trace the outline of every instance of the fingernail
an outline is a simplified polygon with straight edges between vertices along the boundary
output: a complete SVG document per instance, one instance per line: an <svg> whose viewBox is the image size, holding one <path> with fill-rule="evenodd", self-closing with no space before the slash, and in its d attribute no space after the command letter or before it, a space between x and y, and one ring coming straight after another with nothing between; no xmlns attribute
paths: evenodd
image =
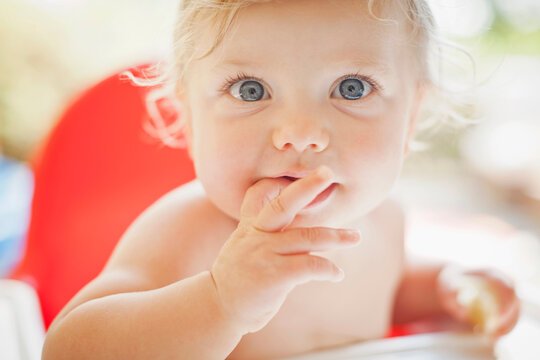
<svg viewBox="0 0 540 360"><path fill-rule="evenodd" d="M341 235L342 233L342 239L348 241L349 241L355 244L359 243L361 239L361 232L355 229L345 229L347 230L342 230Z"/></svg>

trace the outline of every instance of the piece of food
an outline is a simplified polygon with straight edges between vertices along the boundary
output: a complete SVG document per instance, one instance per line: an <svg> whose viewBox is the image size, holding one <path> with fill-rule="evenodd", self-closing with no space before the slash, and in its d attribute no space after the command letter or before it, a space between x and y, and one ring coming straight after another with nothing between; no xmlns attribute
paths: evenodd
<svg viewBox="0 0 540 360"><path fill-rule="evenodd" d="M487 334L494 334L498 325L500 309L500 303L497 295L492 286L487 282L480 278L472 276L465 276L458 286L457 297L458 303L468 309L468 314L475 331Z"/></svg>

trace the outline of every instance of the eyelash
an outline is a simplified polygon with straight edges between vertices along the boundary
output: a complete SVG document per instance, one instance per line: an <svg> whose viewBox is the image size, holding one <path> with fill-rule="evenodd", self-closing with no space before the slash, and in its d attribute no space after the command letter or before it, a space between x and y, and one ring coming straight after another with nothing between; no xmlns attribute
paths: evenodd
<svg viewBox="0 0 540 360"><path fill-rule="evenodd" d="M241 81L252 80L254 80L262 83L263 82L260 78L246 74L246 73L241 72L234 76L231 76L227 78L225 82L222 86L220 90L220 92L224 93L228 92L233 85Z"/></svg>
<svg viewBox="0 0 540 360"><path fill-rule="evenodd" d="M220 91L221 93L225 93L229 91L232 86L237 83L242 81L253 80L263 83L263 80L255 76L252 76L242 72L234 76L231 76L226 79L225 83L221 86ZM379 92L384 91L384 87L382 87L379 83L369 76L361 75L358 73L352 73L343 76L337 80L338 84L343 81L349 79L360 79L366 81L372 88L374 90Z"/></svg>

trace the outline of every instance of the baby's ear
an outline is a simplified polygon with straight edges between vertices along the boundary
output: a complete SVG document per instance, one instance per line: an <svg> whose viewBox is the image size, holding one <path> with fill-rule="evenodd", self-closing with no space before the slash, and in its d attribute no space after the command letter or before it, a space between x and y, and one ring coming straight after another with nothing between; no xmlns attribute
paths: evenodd
<svg viewBox="0 0 540 360"><path fill-rule="evenodd" d="M419 111L421 107L424 97L425 90L423 87L419 86L413 98L413 104L412 102L411 110L408 121L406 138L405 139L404 153L406 156L409 152L409 144L415 132L416 125L419 115Z"/></svg>

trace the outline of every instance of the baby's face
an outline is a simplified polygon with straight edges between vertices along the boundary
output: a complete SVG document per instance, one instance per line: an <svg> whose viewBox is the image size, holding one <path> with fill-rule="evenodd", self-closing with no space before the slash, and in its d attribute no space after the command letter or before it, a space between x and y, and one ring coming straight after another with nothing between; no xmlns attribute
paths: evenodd
<svg viewBox="0 0 540 360"><path fill-rule="evenodd" d="M241 204L247 189L261 179L278 177L286 173L297 178L321 165L326 165L334 171L336 184L331 196L318 205L300 213L293 224L297 226L343 226L351 223L377 206L387 196L399 174L419 100L417 67L412 48L407 44L409 34L404 21L383 22L370 16L363 0L295 0L255 4L240 10L237 21L219 46L207 57L192 63L187 74L184 103L192 154L197 174L211 200L225 213L238 219ZM199 39L202 45L209 46L213 39L209 33L206 39ZM383 17L400 17L390 10Z"/></svg>

